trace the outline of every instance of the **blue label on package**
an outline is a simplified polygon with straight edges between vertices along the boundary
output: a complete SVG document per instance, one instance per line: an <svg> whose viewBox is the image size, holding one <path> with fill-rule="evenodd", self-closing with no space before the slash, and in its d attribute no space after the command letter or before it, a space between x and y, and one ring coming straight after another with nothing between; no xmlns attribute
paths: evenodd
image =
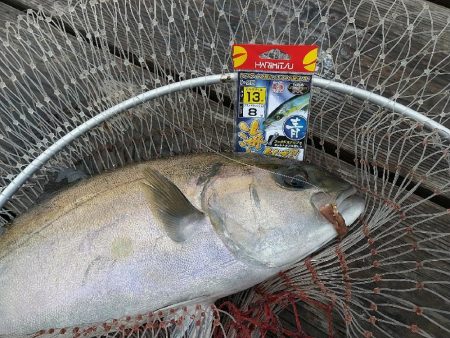
<svg viewBox="0 0 450 338"><path fill-rule="evenodd" d="M238 91L239 95L237 107L236 140L235 152L253 152L276 156L303 160L306 142L310 97L311 75L296 74L265 73L246 71L241 71L238 75Z"/></svg>

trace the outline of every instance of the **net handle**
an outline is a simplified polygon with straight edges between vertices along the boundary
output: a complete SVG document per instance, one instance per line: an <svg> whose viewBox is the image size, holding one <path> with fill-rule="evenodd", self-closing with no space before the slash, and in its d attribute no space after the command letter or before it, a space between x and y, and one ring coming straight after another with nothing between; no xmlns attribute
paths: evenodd
<svg viewBox="0 0 450 338"><path fill-rule="evenodd" d="M88 131L118 114L146 102L159 97L176 92L197 87L204 86L233 81L237 80L237 73L228 73L224 74L204 76L172 83L143 93L122 102L102 112L83 123L68 133L58 140L43 152L18 174L0 194L0 210L29 178L54 156L60 151L76 139ZM415 111L401 104L374 93L362 89L314 76L312 82L314 86L350 95L361 99L366 100L415 120L423 125L426 129L436 130L443 137L450 141L450 129Z"/></svg>

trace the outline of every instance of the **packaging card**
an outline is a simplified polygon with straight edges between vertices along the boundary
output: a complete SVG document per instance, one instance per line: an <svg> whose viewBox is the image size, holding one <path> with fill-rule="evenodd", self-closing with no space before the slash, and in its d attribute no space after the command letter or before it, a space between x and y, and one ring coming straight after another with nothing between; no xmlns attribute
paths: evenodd
<svg viewBox="0 0 450 338"><path fill-rule="evenodd" d="M310 98L311 78L315 68L318 46L242 45L233 45L234 68L239 69L238 76L238 87L235 152L253 152L282 157L294 158L303 161L306 143ZM285 56L284 60L264 57L264 53L274 51Z"/></svg>

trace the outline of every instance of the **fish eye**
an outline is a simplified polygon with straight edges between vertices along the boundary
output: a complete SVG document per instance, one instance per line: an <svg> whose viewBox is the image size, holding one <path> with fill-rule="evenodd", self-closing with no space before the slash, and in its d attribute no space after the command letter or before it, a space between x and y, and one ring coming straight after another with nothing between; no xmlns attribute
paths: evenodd
<svg viewBox="0 0 450 338"><path fill-rule="evenodd" d="M279 121L280 120L282 119L283 115L280 114L275 116L275 120Z"/></svg>
<svg viewBox="0 0 450 338"><path fill-rule="evenodd" d="M301 175L296 175L292 177L284 177L283 179L283 183L287 186L291 188L300 189L307 187L307 180Z"/></svg>
<svg viewBox="0 0 450 338"><path fill-rule="evenodd" d="M288 189L293 189L297 190L309 188L310 186L308 177L307 172L297 166L292 166L286 169L286 167L277 171L277 173L274 177L275 181L283 188Z"/></svg>

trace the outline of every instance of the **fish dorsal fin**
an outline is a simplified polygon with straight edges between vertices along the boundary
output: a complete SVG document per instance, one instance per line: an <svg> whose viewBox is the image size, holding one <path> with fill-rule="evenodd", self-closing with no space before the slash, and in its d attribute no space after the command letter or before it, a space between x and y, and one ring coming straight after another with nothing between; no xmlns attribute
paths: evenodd
<svg viewBox="0 0 450 338"><path fill-rule="evenodd" d="M204 218L204 214L193 206L177 186L164 176L154 169L146 168L144 171L144 180L143 184L145 193L151 209L153 213L161 222L168 236L173 240L177 242L182 242L190 238L193 234L199 222Z"/></svg>

